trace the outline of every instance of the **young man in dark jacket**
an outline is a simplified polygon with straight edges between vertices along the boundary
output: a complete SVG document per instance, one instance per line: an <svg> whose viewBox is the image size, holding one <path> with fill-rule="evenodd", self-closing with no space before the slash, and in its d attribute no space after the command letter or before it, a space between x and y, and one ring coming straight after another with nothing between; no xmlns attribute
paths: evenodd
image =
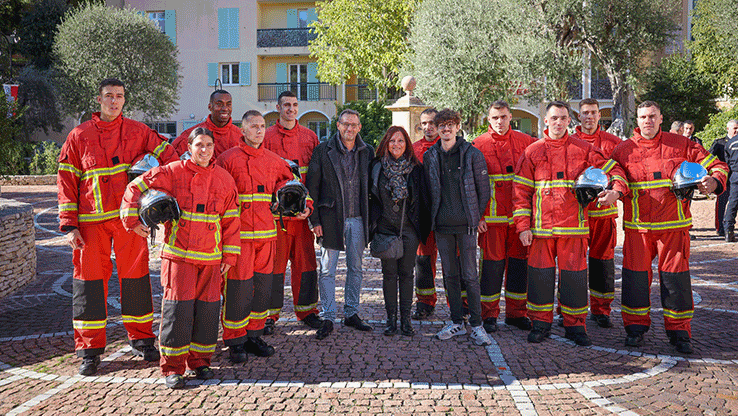
<svg viewBox="0 0 738 416"><path fill-rule="evenodd" d="M482 326L480 290L477 271L477 235L479 228L484 221L483 214L490 198L490 187L486 164L483 154L464 140L456 136L460 128L460 116L452 110L444 109L435 116L434 121L438 127L441 139L424 154L424 170L430 191L431 211L431 225L436 237L436 242L442 263L444 281L451 312L452 322L436 334L436 338L444 340L459 335L466 334L462 315L461 280L465 282L470 315L469 323L472 327L471 340L477 345L491 345L491 340Z"/></svg>

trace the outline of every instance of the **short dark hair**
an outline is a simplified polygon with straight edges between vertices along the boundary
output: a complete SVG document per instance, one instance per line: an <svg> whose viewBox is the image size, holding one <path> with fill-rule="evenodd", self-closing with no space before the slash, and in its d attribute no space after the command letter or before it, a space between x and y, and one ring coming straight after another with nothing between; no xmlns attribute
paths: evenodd
<svg viewBox="0 0 738 416"><path fill-rule="evenodd" d="M550 110L549 109L553 107L562 108L567 109L565 110L570 111L570 106L565 102L557 100L553 101L551 101L546 107L545 111L546 113Z"/></svg>
<svg viewBox="0 0 738 416"><path fill-rule="evenodd" d="M358 111L351 109L344 109L340 114L337 120L339 123L342 122L344 115L354 115L358 117L360 120L360 114Z"/></svg>
<svg viewBox="0 0 738 416"><path fill-rule="evenodd" d="M687 120L682 124L689 124L693 126L695 126L695 122L692 120Z"/></svg>
<svg viewBox="0 0 738 416"><path fill-rule="evenodd" d="M242 122L246 122L247 119L254 116L258 116L263 118L263 117L262 113L257 110L249 110L245 112L242 117Z"/></svg>
<svg viewBox="0 0 738 416"><path fill-rule="evenodd" d="M432 115L434 118L438 111L436 108L432 107L424 110L420 113L421 117L423 115Z"/></svg>
<svg viewBox="0 0 738 416"><path fill-rule="evenodd" d="M595 105L599 109L600 106L598 100L594 98L585 98L579 102L579 107L581 111L581 107L585 105Z"/></svg>
<svg viewBox="0 0 738 416"><path fill-rule="evenodd" d="M297 98L296 94L294 93L290 90L286 90L282 92L281 92L278 97L278 105L281 105L282 103L281 99L284 97L293 97Z"/></svg>
<svg viewBox="0 0 738 416"><path fill-rule="evenodd" d="M231 95L228 91L221 89L219 89L212 92L209 98L209 102L213 102L216 96L217 95L222 94L226 94Z"/></svg>
<svg viewBox="0 0 738 416"><path fill-rule="evenodd" d="M489 114L489 111L493 108L500 110L502 109L506 109L511 112L510 106L509 105L506 101L502 100L497 100L492 103L489 107L487 111Z"/></svg>
<svg viewBox="0 0 738 416"><path fill-rule="evenodd" d="M101 94L104 87L109 86L116 86L123 87L123 88L125 92L125 84L120 80L116 78L106 78L100 82L98 91L100 95Z"/></svg>
<svg viewBox="0 0 738 416"><path fill-rule="evenodd" d="M200 126L195 128L190 132L190 133L188 137L188 144L192 144L195 138L196 138L201 135L205 135L210 137L214 139L213 132L208 129L204 127Z"/></svg>
<svg viewBox="0 0 738 416"><path fill-rule="evenodd" d="M452 110L447 108L445 108L437 113L434 118L434 123L439 126L450 121L454 122L457 125L459 125L461 121L461 118L458 112Z"/></svg>
<svg viewBox="0 0 738 416"><path fill-rule="evenodd" d="M406 160L410 161L412 164L416 165L421 164L415 155L409 135L403 127L399 126L391 126L386 132L377 147L376 156L380 158L384 157L389 153L388 148L390 139L395 133L400 132L403 136L405 143L405 150L403 154Z"/></svg>
<svg viewBox="0 0 738 416"><path fill-rule="evenodd" d="M649 100L648 100L641 102L637 107L637 109L652 107L656 107L659 111L660 112L661 111L661 107L660 106L657 102Z"/></svg>

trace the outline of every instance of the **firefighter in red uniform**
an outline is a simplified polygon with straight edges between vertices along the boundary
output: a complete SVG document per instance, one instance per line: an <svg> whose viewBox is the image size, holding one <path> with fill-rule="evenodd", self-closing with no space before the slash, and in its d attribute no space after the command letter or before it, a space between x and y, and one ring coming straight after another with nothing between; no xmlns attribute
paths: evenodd
<svg viewBox="0 0 738 416"><path fill-rule="evenodd" d="M241 251L235 268L229 271L225 280L222 318L224 343L229 347L229 355L232 362L237 363L246 361L248 352L263 357L273 355L274 349L261 339L271 299L272 276L277 234L275 221L271 210L272 196L279 187L294 177L286 161L271 151L264 149L262 145L266 128L263 116L256 109L245 112L242 120L243 142L219 156L216 163L227 170L234 179L239 193L241 226L240 231Z"/></svg>
<svg viewBox="0 0 738 416"><path fill-rule="evenodd" d="M317 265L314 243L314 236L305 217L284 217L284 229L277 227L277 242L274 266L274 279L272 287L272 301L265 328L265 334L271 333L274 328L274 323L278 320L284 297L284 277L288 259L291 264L291 283L294 308L297 319L314 329L318 329L323 321L318 316L317 304L318 300ZM313 131L302 126L297 122L298 100L294 93L288 90L281 93L278 98L277 107L279 118L276 124L267 129L264 138L264 147L284 158L298 164L303 182L314 149L319 143L317 136ZM312 206L312 200L308 198L308 206Z"/></svg>
<svg viewBox="0 0 738 416"><path fill-rule="evenodd" d="M531 325L527 315L526 301L527 295L527 265L528 249L522 245L512 219L514 169L525 149L534 142L533 138L521 132L513 131L510 127L512 116L508 103L504 101L496 101L490 107L488 113L489 131L476 138L472 144L484 154L490 180L491 198L485 214L485 221L480 228L478 243L482 253L482 260L480 272L480 284L483 326L488 333L497 331L497 321L500 311L499 303L504 274L507 269L507 276L505 286L506 314L505 323L528 331Z"/></svg>
<svg viewBox="0 0 738 416"><path fill-rule="evenodd" d="M425 243L420 242L417 251L415 271L416 275L416 309L411 318L418 320L424 320L433 314L437 298L435 287L435 281L437 254L437 249L433 232L431 231ZM420 127L423 132L423 138L413 143L413 149L416 157L422 163L424 153L440 139L437 128L433 120L438 111L434 108L430 108L423 111L420 116Z"/></svg>
<svg viewBox="0 0 738 416"><path fill-rule="evenodd" d="M188 147L192 158L155 168L140 176L128 185L121 208L121 217L127 230L135 232L145 238L149 230L139 220L138 208L140 195L149 189L162 191L176 198L181 212L180 219L166 224L165 242L161 254L161 282L163 290L160 336L161 368L167 387L180 388L186 384L183 375L186 369L193 369L198 379L210 379L215 376L209 365L216 346L220 306L221 275L226 273L233 266L240 251L240 223L238 209L238 195L234 180L225 170L211 162L214 146L212 132L201 126L191 130Z"/></svg>
<svg viewBox="0 0 738 416"><path fill-rule="evenodd" d="M587 207L581 206L572 190L575 179L589 166L600 168L614 180L613 189L600 192L598 202L603 205L612 205L627 188L621 168L614 162L606 159L601 152L585 141L570 137L566 129L570 121L568 104L555 100L547 106L544 120L548 128L544 133L544 138L531 144L525 151L517 166L514 181L514 205L513 218L523 246L531 246L528 261L528 315L532 321L532 328L528 338L528 342L539 343L550 335L554 305L555 270L557 257L561 284L561 301L566 337L583 346L592 344L586 332L587 290L586 250L589 232Z"/></svg>
<svg viewBox="0 0 738 416"><path fill-rule="evenodd" d="M232 147L236 147L243 141L242 137L243 135L240 129L232 123L232 97L226 90L215 90L210 96L208 107L210 114L206 120L182 132L172 143L177 153L181 156L188 151L188 142L190 133L197 127L204 127L212 132L215 143L215 148L212 157L214 161L221 154Z"/></svg>
<svg viewBox="0 0 738 416"><path fill-rule="evenodd" d="M588 259L589 267L588 278L589 282L591 319L601 327L606 328L613 327L610 319L611 305L614 298L614 277L615 272L614 257L614 250L617 238L616 230L617 206L614 204L610 206L599 206L594 200L589 206L589 252ZM600 149L606 158L610 158L613 150L622 140L617 137L602 130L599 125L600 116L599 103L595 98L586 98L579 103L581 126L576 127L576 132L572 136L586 141L596 148Z"/></svg>
<svg viewBox="0 0 738 416"><path fill-rule="evenodd" d="M652 261L657 255L662 304L666 332L670 341L680 353L693 353L691 342L691 320L694 312L689 269L690 238L688 233L692 225L689 199L679 200L671 190L673 174L683 161L699 163L710 173L703 178L698 190L705 194L724 191L728 166L709 153L700 145L683 136L661 131L660 126L663 120L659 105L652 101L645 101L637 106L637 127L630 139L619 144L613 151L612 158L620 164L625 171L631 192L625 194L623 226L625 231L623 251L622 292L622 315L627 335L625 346L642 346L644 333L650 328L650 288L652 280Z"/></svg>
<svg viewBox="0 0 738 416"><path fill-rule="evenodd" d="M133 354L150 361L159 361L159 354L154 346L152 298L148 264L148 249L146 239L124 229L119 217L120 203L128 181L127 171L134 159L145 153L153 153L161 163L177 160L176 152L161 136L143 124L121 116L125 100L125 85L119 80L110 78L101 82L97 99L102 111L93 114L91 119L72 130L62 148L59 159L58 191L60 230L67 233L66 237L73 250L73 323L76 354L83 359L79 372L83 375L95 374L106 345L107 304L108 282L112 272L111 243L115 251L120 290L122 320L127 331Z"/></svg>

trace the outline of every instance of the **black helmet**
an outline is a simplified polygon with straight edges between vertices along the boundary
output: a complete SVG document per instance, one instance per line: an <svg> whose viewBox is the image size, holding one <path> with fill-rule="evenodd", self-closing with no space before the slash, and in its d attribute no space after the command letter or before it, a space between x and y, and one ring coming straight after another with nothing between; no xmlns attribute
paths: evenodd
<svg viewBox="0 0 738 416"><path fill-rule="evenodd" d="M141 155L135 159L128 171L128 176L129 182L133 180L137 177L151 169L159 166L159 162L153 154L148 153Z"/></svg>
<svg viewBox="0 0 738 416"><path fill-rule="evenodd" d="M173 220L178 220L182 214L175 198L164 192L153 189L149 189L140 196L139 203L139 217L142 223L147 227L153 229L158 224Z"/></svg>
<svg viewBox="0 0 738 416"><path fill-rule="evenodd" d="M297 180L301 180L301 176L299 164L295 161L284 158L293 174Z"/></svg>
<svg viewBox="0 0 738 416"><path fill-rule="evenodd" d="M293 217L298 215L304 211L306 207L306 202L308 191L306 187L298 180L293 180L286 183L279 189L275 193L272 200L272 212L281 216Z"/></svg>
<svg viewBox="0 0 738 416"><path fill-rule="evenodd" d="M581 205L585 207L590 203L596 199L597 195L606 190L609 184L609 179L602 169L592 167L588 167L577 179L574 185L574 189L577 199Z"/></svg>
<svg viewBox="0 0 738 416"><path fill-rule="evenodd" d="M703 178L708 175L707 170L701 165L697 163L685 161L681 163L673 177L672 182L673 182L672 189L678 200L691 199L695 189L697 188Z"/></svg>

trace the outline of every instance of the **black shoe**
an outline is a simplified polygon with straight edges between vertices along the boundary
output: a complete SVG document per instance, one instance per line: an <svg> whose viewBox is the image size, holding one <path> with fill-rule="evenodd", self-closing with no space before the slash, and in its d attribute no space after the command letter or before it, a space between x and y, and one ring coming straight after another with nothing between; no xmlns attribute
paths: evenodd
<svg viewBox="0 0 738 416"><path fill-rule="evenodd" d="M414 320L423 320L429 318L434 312L434 308L429 305L422 303L416 303L416 311L413 313L412 318Z"/></svg>
<svg viewBox="0 0 738 416"><path fill-rule="evenodd" d="M728 242L736 242L736 239L734 230L726 230L725 233L725 241Z"/></svg>
<svg viewBox="0 0 738 416"><path fill-rule="evenodd" d="M505 320L505 324L512 326L514 326L522 330L530 330L531 328L531 322L529 318L525 317L520 317L516 318L506 318Z"/></svg>
<svg viewBox="0 0 738 416"><path fill-rule="evenodd" d="M677 351L684 354L692 354L694 351L691 342L690 338L686 337L677 337L674 344Z"/></svg>
<svg viewBox="0 0 738 416"><path fill-rule="evenodd" d="M531 343L540 343L550 336L550 327L549 329L537 327L532 327L527 339Z"/></svg>
<svg viewBox="0 0 738 416"><path fill-rule="evenodd" d="M98 355L92 356L84 357L82 363L79 368L79 374L85 376L89 376L93 375L97 372L98 366L100 363L100 359Z"/></svg>
<svg viewBox="0 0 738 416"><path fill-rule="evenodd" d="M400 325L401 334L405 336L412 336L416 333L415 332L412 326L411 319L406 315L401 317L401 327Z"/></svg>
<svg viewBox="0 0 738 416"><path fill-rule="evenodd" d="M722 237L726 236L725 235L725 233L724 229L721 229L717 230L717 236Z"/></svg>
<svg viewBox="0 0 738 416"><path fill-rule="evenodd" d="M498 328L497 321L496 323L496 318L487 318L483 320L483 326L484 330L488 333L492 333L497 332Z"/></svg>
<svg viewBox="0 0 738 416"><path fill-rule="evenodd" d="M577 345L584 346L588 346L592 345L591 340L585 332L576 332L572 333L568 331L565 335L566 338L574 341Z"/></svg>
<svg viewBox="0 0 738 416"><path fill-rule="evenodd" d="M396 334L398 330L397 323L397 319L396 315L392 316L388 316L386 326L384 332L383 332L385 336L392 336Z"/></svg>
<svg viewBox="0 0 738 416"><path fill-rule="evenodd" d="M195 374L196 378L202 380L207 380L215 378L215 374L211 368L207 366L203 366L195 369Z"/></svg>
<svg viewBox="0 0 738 416"><path fill-rule="evenodd" d="M275 322L273 319L267 318L265 322L265 324L263 332L264 335L272 335L275 331Z"/></svg>
<svg viewBox="0 0 738 416"><path fill-rule="evenodd" d="M557 325L560 327L564 327L564 319L563 315L559 315L557 318Z"/></svg>
<svg viewBox="0 0 738 416"><path fill-rule="evenodd" d="M235 364L238 363L243 363L247 361L247 353L244 348L243 344L239 345L229 346L229 358L231 362Z"/></svg>
<svg viewBox="0 0 738 416"><path fill-rule="evenodd" d="M246 352L251 353L259 357L269 357L275 353L275 349L271 346L270 346L259 337L249 337L243 348Z"/></svg>
<svg viewBox="0 0 738 416"><path fill-rule="evenodd" d="M308 315L301 321L305 324L311 328L315 329L319 329L320 328L323 321L322 319L318 317L315 313L312 313Z"/></svg>
<svg viewBox="0 0 738 416"><path fill-rule="evenodd" d="M132 351L131 351L134 356L142 357L145 361L149 362L160 361L160 354L158 350L152 345L144 345L140 347L132 347Z"/></svg>
<svg viewBox="0 0 738 416"><path fill-rule="evenodd" d="M333 323L332 321L328 319L323 319L320 327L317 331L316 333L316 337L319 341L320 340L324 339L330 335L333 330Z"/></svg>
<svg viewBox="0 0 738 416"><path fill-rule="evenodd" d="M359 314L355 314L348 318L344 318L343 322L344 326L348 326L353 327L358 330L368 332L373 330L373 327L365 323L358 315Z"/></svg>
<svg viewBox="0 0 738 416"><path fill-rule="evenodd" d="M626 336L625 342L625 346L636 347L642 347L644 344L644 337L642 333L631 333Z"/></svg>
<svg viewBox="0 0 738 416"><path fill-rule="evenodd" d="M180 389L184 387L185 385L185 380L183 376L183 375L178 374L174 374L172 375L166 376L165 380L165 384L168 388L173 389Z"/></svg>
<svg viewBox="0 0 738 416"><path fill-rule="evenodd" d="M605 328L609 328L613 327L613 325L609 316L608 315L600 314L591 314L590 316L590 320L595 321L599 327Z"/></svg>

